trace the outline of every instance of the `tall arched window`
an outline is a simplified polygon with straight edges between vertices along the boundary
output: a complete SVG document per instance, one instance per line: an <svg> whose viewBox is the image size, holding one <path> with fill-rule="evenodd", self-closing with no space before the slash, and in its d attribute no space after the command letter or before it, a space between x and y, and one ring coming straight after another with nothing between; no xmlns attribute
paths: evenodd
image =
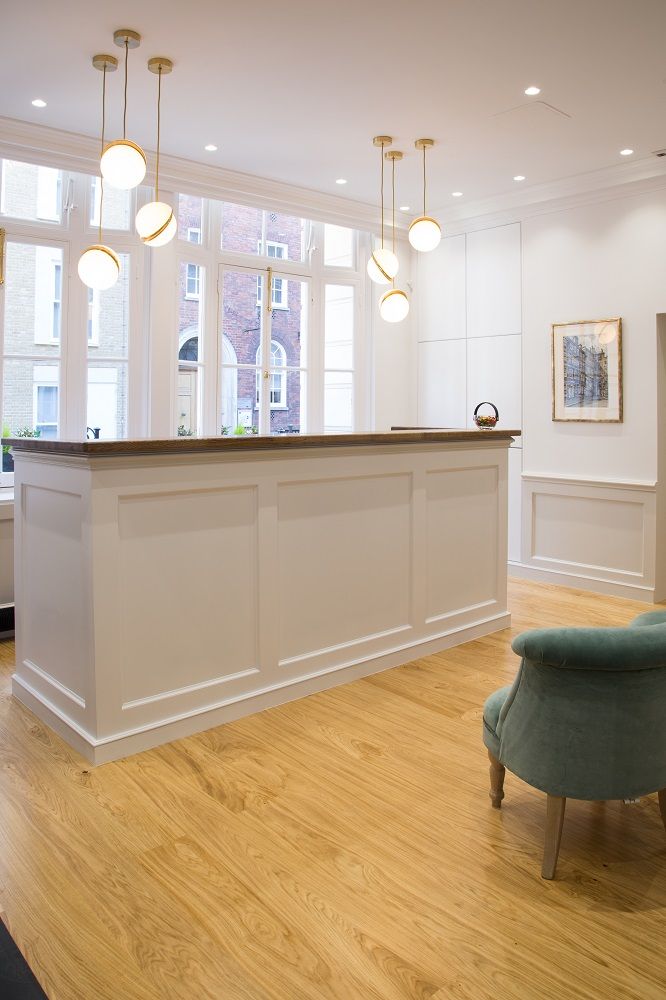
<svg viewBox="0 0 666 1000"><path fill-rule="evenodd" d="M271 375L270 380L270 409L286 409L287 405L286 365L287 361L285 348L277 341L271 339L270 360ZM259 406L261 388L261 377L262 373L257 366L256 383L256 401ZM258 367L260 363L260 346L256 354L256 361Z"/></svg>

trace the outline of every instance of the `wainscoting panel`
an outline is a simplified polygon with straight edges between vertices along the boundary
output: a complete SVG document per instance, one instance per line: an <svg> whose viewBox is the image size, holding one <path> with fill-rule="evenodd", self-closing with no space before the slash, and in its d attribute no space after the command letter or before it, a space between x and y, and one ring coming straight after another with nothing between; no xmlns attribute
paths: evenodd
<svg viewBox="0 0 666 1000"><path fill-rule="evenodd" d="M524 510L522 548L523 560L511 563L509 571L543 580L550 576L553 582L650 601L654 592L655 564L656 493L654 484L623 481L596 481L577 478L523 474L523 500Z"/></svg>
<svg viewBox="0 0 666 1000"><path fill-rule="evenodd" d="M329 650L331 646L352 643L410 625L412 490L412 475L385 475L280 485L278 495L279 595L279 659L281 664ZM299 556L302 551L309 552L307 561Z"/></svg>
<svg viewBox="0 0 666 1000"><path fill-rule="evenodd" d="M183 664L187 662L187 686L191 690L226 680L240 680L257 669L258 620L257 595L257 489L230 489L157 493L120 497L118 515L120 576L126 583L121 594L121 620L123 660L123 707L183 688ZM157 672L145 669L148 662L160 664Z"/></svg>
<svg viewBox="0 0 666 1000"><path fill-rule="evenodd" d="M497 597L498 478L497 467L486 467L428 472L426 479L427 521L427 575L426 606L427 620L432 621L445 616L455 610L494 601Z"/></svg>
<svg viewBox="0 0 666 1000"><path fill-rule="evenodd" d="M73 709L83 709L89 693L88 652L86 641L89 632L86 576L83 550L84 502L82 495L36 485L23 485L22 490L22 530L24 541L21 552L20 583L16 596L23 639L21 650L23 666L34 683L51 697Z"/></svg>

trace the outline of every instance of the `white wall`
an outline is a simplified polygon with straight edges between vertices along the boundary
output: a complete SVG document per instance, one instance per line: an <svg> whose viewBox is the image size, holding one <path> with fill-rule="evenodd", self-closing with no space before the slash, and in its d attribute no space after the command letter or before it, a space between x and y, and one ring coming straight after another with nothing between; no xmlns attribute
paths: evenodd
<svg viewBox="0 0 666 1000"><path fill-rule="evenodd" d="M522 425L521 400L521 236L519 224L511 224L448 237L431 253L415 255L418 304L417 312L418 424L424 426L474 427L473 414L477 403L489 400L498 407L502 427L519 429ZM517 438L509 456L510 533L509 538L509 558L518 559L520 547L520 505L521 439ZM492 412L488 406L480 412Z"/></svg>
<svg viewBox="0 0 666 1000"><path fill-rule="evenodd" d="M666 600L666 573L661 571L657 553L666 553L664 517L658 518L657 427L666 435L666 403L657 411L657 314L666 312L666 190L656 182L638 193L627 184L602 201L566 207L555 203L514 215L509 224L484 228L484 220L472 219L464 227L468 232L448 237L436 253L419 257L418 366L418 410L420 423L469 423L475 401L486 397L497 403L503 425L522 427L522 474L518 454L511 453L510 500L510 569L516 573L547 581L630 596L640 600ZM620 424L554 423L551 417L551 323L621 316L623 324L624 421ZM520 407L522 366L522 415Z"/></svg>

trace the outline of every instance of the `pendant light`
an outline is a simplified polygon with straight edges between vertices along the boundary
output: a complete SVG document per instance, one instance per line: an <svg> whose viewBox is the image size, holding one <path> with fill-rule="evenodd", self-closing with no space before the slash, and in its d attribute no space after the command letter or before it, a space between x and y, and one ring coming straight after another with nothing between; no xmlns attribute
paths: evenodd
<svg viewBox="0 0 666 1000"><path fill-rule="evenodd" d="M140 184L146 174L146 157L140 146L126 138L128 63L128 50L139 46L141 38L138 33L130 29L119 29L114 34L114 42L119 46L125 48L125 67L123 129L123 138L109 143L103 152L100 165L102 175L112 187L127 190L134 188Z"/></svg>
<svg viewBox="0 0 666 1000"><path fill-rule="evenodd" d="M421 252L429 252L437 247L441 239L441 229L437 221L426 214L426 150L434 146L434 140L426 138L415 140L415 148L423 151L423 214L412 221L409 230L409 241L413 248Z"/></svg>
<svg viewBox="0 0 666 1000"><path fill-rule="evenodd" d="M381 246L373 251L367 265L367 272L371 280L379 284L389 284L399 270L399 263L395 253L384 247L384 147L392 143L392 136L375 136L373 140L373 146L380 147L381 163L381 180L380 184L381 202Z"/></svg>
<svg viewBox="0 0 666 1000"><path fill-rule="evenodd" d="M384 293L380 300L379 309L381 318L386 322L395 323L400 322L405 319L409 311L410 305L405 292L395 287L395 281L392 279L392 288ZM390 150L385 155L392 163L392 252L395 257L395 163L402 158L403 154L399 151Z"/></svg>
<svg viewBox="0 0 666 1000"><path fill-rule="evenodd" d="M99 243L88 247L81 256L78 263L78 274L83 283L90 288L96 290L104 290L113 286L118 279L120 268L119 258L113 250L102 243L103 193L104 178L100 179L99 224ZM110 55L99 54L93 57L92 62L94 67L103 72L101 149L104 150L105 113L106 73L115 71L117 67L117 59Z"/></svg>
<svg viewBox="0 0 666 1000"><path fill-rule="evenodd" d="M149 60L147 68L158 76L157 123L157 141L155 183L155 199L142 207L137 214L135 222L136 230L144 244L154 247L159 247L168 243L175 235L177 228L177 223L171 206L164 202L159 201L159 173L161 80L163 74L171 73L173 65L171 60L161 57L156 57Z"/></svg>

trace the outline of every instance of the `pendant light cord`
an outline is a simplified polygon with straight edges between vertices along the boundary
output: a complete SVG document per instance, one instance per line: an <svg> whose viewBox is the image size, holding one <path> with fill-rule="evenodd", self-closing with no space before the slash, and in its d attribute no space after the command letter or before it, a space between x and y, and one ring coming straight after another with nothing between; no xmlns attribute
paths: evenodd
<svg viewBox="0 0 666 1000"><path fill-rule="evenodd" d="M127 105L128 72L128 58L129 40L126 36L125 41L125 57L124 80L124 101L123 124L123 139L126 139L126 127Z"/></svg>
<svg viewBox="0 0 666 1000"><path fill-rule="evenodd" d="M381 167L381 179L380 183L381 201L381 248L384 249L384 143L382 143L380 147Z"/></svg>
<svg viewBox="0 0 666 1000"><path fill-rule="evenodd" d="M106 79L107 65L104 61L103 70L102 114L101 145L101 153L104 154L105 124L105 107L106 85ZM100 192L99 215L99 243L102 244L102 222L103 200L104 181L103 176L100 176Z"/></svg>
<svg viewBox="0 0 666 1000"><path fill-rule="evenodd" d="M395 161L395 156L392 160L392 250L395 255ZM395 289L395 276L392 279L392 285Z"/></svg>
<svg viewBox="0 0 666 1000"><path fill-rule="evenodd" d="M160 63L158 74L158 91L157 114L157 142L156 163L155 186L155 202L159 201L159 168L160 146L160 119L161 89L162 66Z"/></svg>
<svg viewBox="0 0 666 1000"><path fill-rule="evenodd" d="M426 148L424 144L423 151L423 215L426 216Z"/></svg>

